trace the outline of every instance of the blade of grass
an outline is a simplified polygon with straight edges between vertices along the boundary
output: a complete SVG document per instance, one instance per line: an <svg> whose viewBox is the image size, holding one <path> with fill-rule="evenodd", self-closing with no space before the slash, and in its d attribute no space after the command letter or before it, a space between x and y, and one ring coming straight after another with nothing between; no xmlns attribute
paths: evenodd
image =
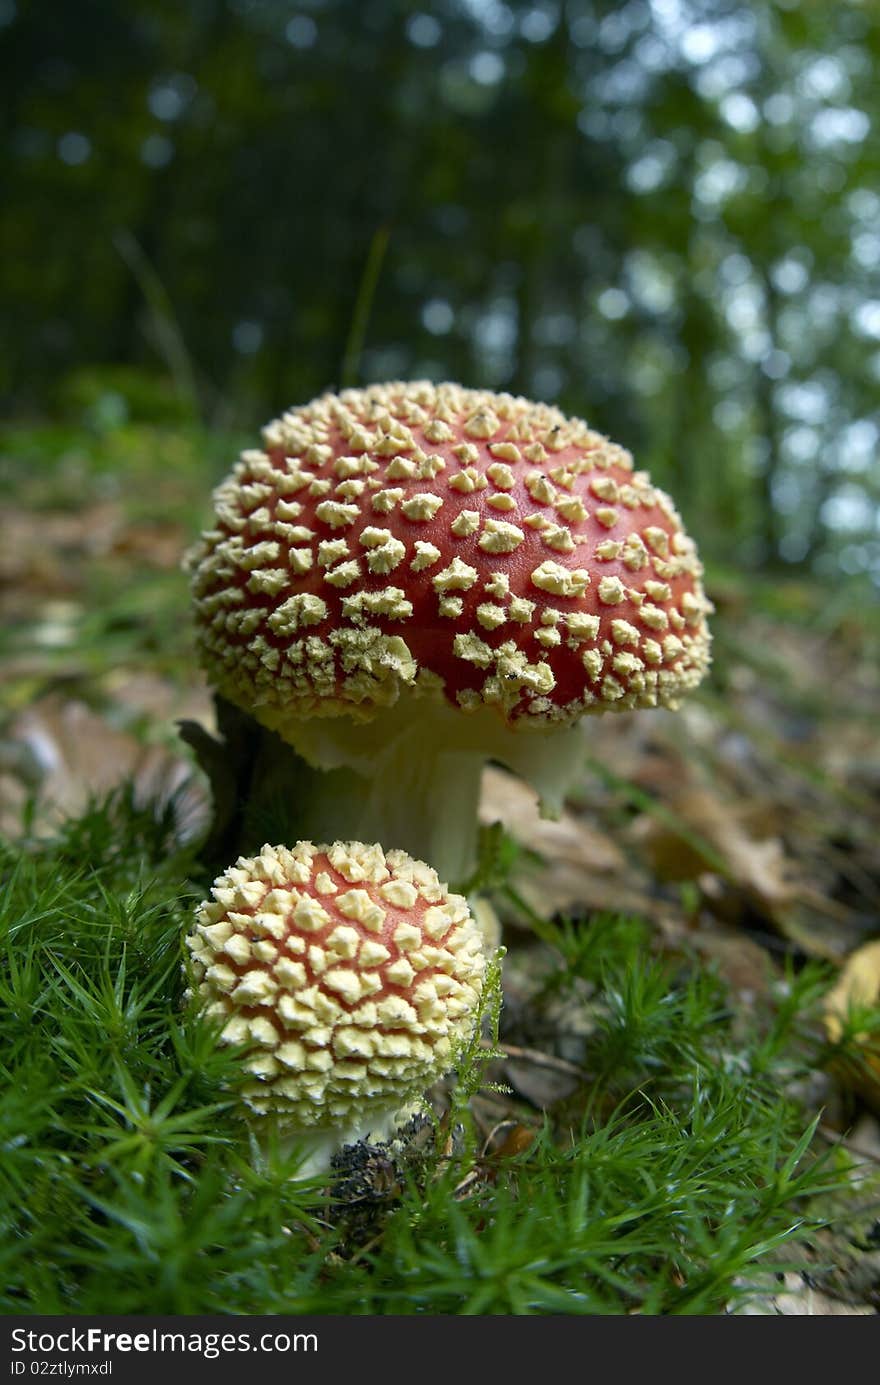
<svg viewBox="0 0 880 1385"><path fill-rule="evenodd" d="M340 371L340 386L346 388L355 385L359 379L360 365L369 317L381 270L390 238L390 227L382 226L373 234L358 289L351 322L343 353Z"/></svg>

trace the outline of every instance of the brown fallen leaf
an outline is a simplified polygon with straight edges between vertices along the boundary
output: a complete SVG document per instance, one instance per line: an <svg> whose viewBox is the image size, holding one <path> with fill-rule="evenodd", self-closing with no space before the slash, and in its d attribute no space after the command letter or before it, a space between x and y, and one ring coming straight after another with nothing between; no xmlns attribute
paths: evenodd
<svg viewBox="0 0 880 1385"><path fill-rule="evenodd" d="M534 1141L537 1131L513 1120L507 1120L498 1124L486 1140L482 1152L482 1158L498 1161L516 1157L526 1151Z"/></svg>
<svg viewBox="0 0 880 1385"><path fill-rule="evenodd" d="M212 695L205 679L198 670L187 671L186 681L170 679L147 669L120 667L112 670L101 678L99 684L101 695L124 711L124 715L150 719L170 728L180 718L191 718L199 721L212 730L214 714Z"/></svg>
<svg viewBox="0 0 880 1385"><path fill-rule="evenodd" d="M691 787L670 797L669 813L655 816L643 812L630 828L630 836L660 879L698 879L709 907L729 922L738 922L748 907L764 918L780 933L809 955L839 961L863 938L866 923L860 915L826 894L806 873L803 864L788 853L783 842L777 837L761 839L751 835L741 821L751 806L729 803L703 787Z"/></svg>
<svg viewBox="0 0 880 1385"><path fill-rule="evenodd" d="M33 829L40 833L55 830L62 819L82 813L91 798L104 796L127 781L132 781L136 803L138 807L154 806L157 813L172 808L176 839L181 843L197 838L205 829L208 821L207 791L189 760L163 746L146 746L129 732L119 728L81 702L50 694L16 716L10 723L0 744L0 765L11 790L0 812L0 827L11 836L21 831L22 788L36 792L36 813Z"/></svg>
<svg viewBox="0 0 880 1385"><path fill-rule="evenodd" d="M824 1019L826 1030L832 1042L839 1043L850 1028L853 1011L880 1008L880 939L864 945L850 956L825 1000ZM843 1058L835 1066L835 1074L845 1085L859 1093L873 1110L880 1111L880 1031L855 1033L854 1040L859 1061Z"/></svg>
<svg viewBox="0 0 880 1385"><path fill-rule="evenodd" d="M556 861L568 861L583 869L602 874L617 872L625 868L626 858L617 844L609 837L570 812L564 811L557 820L540 817L536 792L514 776L491 766L484 770L481 784L480 819L487 824L500 819L512 835L535 851Z"/></svg>
<svg viewBox="0 0 880 1385"><path fill-rule="evenodd" d="M514 776L489 766L483 773L479 818L486 825L499 821L520 844L544 860L524 862L516 878L516 888L530 908L544 915L555 912L582 911L608 911L652 916L658 911L658 901L641 888L645 880L610 836L590 824L585 818L567 810L556 820L540 818L536 792Z"/></svg>
<svg viewBox="0 0 880 1385"><path fill-rule="evenodd" d="M703 960L713 964L718 975L737 995L741 1002L768 994L776 973L772 959L766 950L739 930L732 930L712 921L714 926L704 926L687 933L687 943Z"/></svg>
<svg viewBox="0 0 880 1385"><path fill-rule="evenodd" d="M68 592L80 582L83 562L109 553L123 528L123 512L118 502L100 502L80 511L33 511L5 507L2 514L4 541L0 562L0 584L20 592L34 589L41 593Z"/></svg>
<svg viewBox="0 0 880 1385"><path fill-rule="evenodd" d="M833 1040L839 1040L843 1032L844 1022L849 1011L855 1007L869 1008L876 1007L880 998L880 939L861 947L848 959L837 982L826 998L826 1025Z"/></svg>
<svg viewBox="0 0 880 1385"><path fill-rule="evenodd" d="M875 1315L876 1311L872 1306L844 1302L812 1287L801 1272L790 1271L781 1276L781 1280L770 1274L756 1276L750 1283L753 1291L744 1303L730 1310L731 1315L749 1316L780 1315L786 1316Z"/></svg>
<svg viewBox="0 0 880 1385"><path fill-rule="evenodd" d="M504 1079L518 1096L523 1098L538 1110L548 1110L556 1103L572 1095L583 1082L583 1078L561 1070L525 1061L510 1060L504 1064L502 1070Z"/></svg>

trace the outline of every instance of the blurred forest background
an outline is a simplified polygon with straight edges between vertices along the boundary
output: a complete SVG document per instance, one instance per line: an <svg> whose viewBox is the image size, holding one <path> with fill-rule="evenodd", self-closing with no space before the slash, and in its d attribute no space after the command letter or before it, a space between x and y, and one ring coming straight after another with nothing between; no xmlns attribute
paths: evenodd
<svg viewBox="0 0 880 1385"><path fill-rule="evenodd" d="M0 1164L0 1310L407 1312L727 1312L749 1267L796 1230L800 1247L784 1282L766 1271L771 1313L880 1312L880 601L880 0L4 0L0 0L0 302L0 1035ZM243 1182L232 1115L214 1121L216 1086L178 1036L179 930L210 875L196 856L216 806L189 750L216 713L195 657L182 555L210 516L210 491L269 418L328 389L392 377L456 380L555 402L625 444L676 501L706 563L713 641L712 674L680 710L605 718L584 728L581 781L559 821L539 820L532 790L494 767L483 777L488 886L507 944L497 1087L470 1102L484 1154L464 1180L379 1193L364 1221L310 1222L269 1182ZM811 1121L817 1147L857 1174L840 1202L793 1176ZM546 1118L562 1136L559 1158L533 1134ZM582 1116L599 1126L567 1163Z"/></svg>
<svg viewBox="0 0 880 1385"><path fill-rule="evenodd" d="M879 6L866 0L625 0L184 0L0 0L0 86L5 114L0 280L6 318L0 381L14 419L65 419L103 435L130 422L175 422L252 436L268 417L329 387L391 377L451 378L555 401L625 443L678 501L707 558L735 569L788 567L871 585L880 582L878 431L880 370Z"/></svg>

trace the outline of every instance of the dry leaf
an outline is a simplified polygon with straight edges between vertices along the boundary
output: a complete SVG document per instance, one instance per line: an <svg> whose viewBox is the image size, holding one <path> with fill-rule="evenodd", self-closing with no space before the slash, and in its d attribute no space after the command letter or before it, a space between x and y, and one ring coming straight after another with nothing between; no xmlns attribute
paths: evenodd
<svg viewBox="0 0 880 1385"><path fill-rule="evenodd" d="M548 1110L557 1102L569 1097L582 1084L582 1079L569 1073L549 1067L538 1066L528 1062L508 1061L502 1066L503 1078L513 1089L515 1093L539 1110Z"/></svg>
<svg viewBox="0 0 880 1385"><path fill-rule="evenodd" d="M841 1315L875 1315L876 1310L866 1305L845 1303L813 1288L801 1273L792 1271L784 1274L781 1283L772 1275L757 1276L751 1283L762 1286L763 1290L749 1297L745 1303L732 1309L730 1314L747 1316L770 1315L799 1315L810 1316Z"/></svg>
<svg viewBox="0 0 880 1385"><path fill-rule="evenodd" d="M536 792L519 779L503 771L489 767L483 773L481 787L480 820L487 824L500 820L511 834L529 848L558 862L564 861L574 864L581 869L604 874L625 869L626 861L621 850L610 837L593 828L570 812L564 811L557 820L540 817Z"/></svg>
<svg viewBox="0 0 880 1385"><path fill-rule="evenodd" d="M710 907L729 922L740 922L747 906L769 921L782 935L796 943L809 955L838 961L862 938L865 924L858 914L831 898L807 877L800 862L788 854L780 838L755 838L741 824L750 804L733 806L701 786L671 797L672 820L642 814L629 831L660 878L699 879ZM675 819L682 825L676 830Z"/></svg>
<svg viewBox="0 0 880 1385"><path fill-rule="evenodd" d="M859 948L847 961L835 985L826 997L826 1024L830 1037L836 1042L842 1037L844 1022L849 1011L854 1007L871 1008L880 1005L880 941L874 941Z"/></svg>
<svg viewBox="0 0 880 1385"><path fill-rule="evenodd" d="M846 1031L850 1013L855 1009L872 1009L880 1006L880 940L862 946L850 956L825 1001L824 1019L827 1032L833 1042L839 1042ZM846 1085L857 1091L874 1110L880 1110L880 1033L861 1033L854 1036L861 1062L843 1061L836 1065L836 1075Z"/></svg>
<svg viewBox="0 0 880 1385"><path fill-rule="evenodd" d="M544 859L542 863L527 862L516 877L516 888L531 908L543 915L573 911L612 911L653 916L660 907L657 900L640 888L644 881L612 838L569 810L555 820L540 818L536 792L514 776L489 766L483 774L479 817L485 825L499 820L518 842Z"/></svg>
<svg viewBox="0 0 880 1385"><path fill-rule="evenodd" d="M194 839L208 825L207 793L189 761L161 746L146 746L125 730L118 729L83 703L50 694L15 717L0 744L0 764L12 781L36 790L37 804L36 831L52 831L63 818L80 814L91 798L105 795L129 779L133 783L137 806L154 805L157 812L173 807L177 839L182 842ZM21 788L11 794L2 816L2 829L12 835L20 830Z"/></svg>

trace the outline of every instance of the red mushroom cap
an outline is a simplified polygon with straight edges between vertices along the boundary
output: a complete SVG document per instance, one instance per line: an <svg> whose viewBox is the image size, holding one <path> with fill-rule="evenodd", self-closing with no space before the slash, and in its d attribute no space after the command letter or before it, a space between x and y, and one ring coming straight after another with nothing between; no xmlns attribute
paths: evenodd
<svg viewBox="0 0 880 1385"><path fill-rule="evenodd" d="M262 451L247 451L215 496L216 525L190 554L202 660L221 692L282 733L288 718L347 714L364 718L394 703L405 688L437 693L466 710L490 704L509 725L571 723L585 712L672 703L702 679L710 658L701 565L670 499L633 466L629 452L554 408L507 395L420 382L386 384L324 396L268 425Z"/></svg>

